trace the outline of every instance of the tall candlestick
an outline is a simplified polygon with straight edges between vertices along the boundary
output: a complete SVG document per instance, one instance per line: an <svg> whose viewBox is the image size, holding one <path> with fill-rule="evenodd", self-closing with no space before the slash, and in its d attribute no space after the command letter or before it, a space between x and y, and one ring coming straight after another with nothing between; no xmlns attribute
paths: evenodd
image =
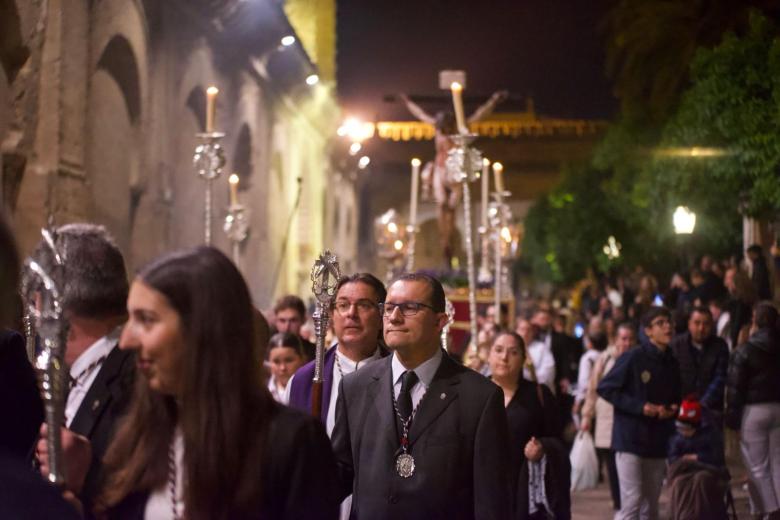
<svg viewBox="0 0 780 520"><path fill-rule="evenodd" d="M451 85L451 89L453 100L453 104L459 133L464 134L468 134L468 129L465 123L463 104L462 99L462 92L463 88L461 84L457 82L453 82Z"/></svg>
<svg viewBox="0 0 780 520"><path fill-rule="evenodd" d="M230 192L230 203L232 207L238 205L238 197L237 190L239 182L239 178L237 174L234 173L229 176L228 182L229 180Z"/></svg>
<svg viewBox="0 0 780 520"><path fill-rule="evenodd" d="M496 193L500 195L505 191L503 179L503 165L499 162L493 163L493 168L495 188Z"/></svg>
<svg viewBox="0 0 780 520"><path fill-rule="evenodd" d="M489 171L490 161L484 157L483 162L481 176L481 207L482 215L481 224L482 228L486 230L488 227L488 202L489 180Z"/></svg>
<svg viewBox="0 0 780 520"><path fill-rule="evenodd" d="M419 177L421 161L417 157L411 160L412 170L412 177L411 188L410 205L409 224L416 227L417 221L418 191L419 191Z"/></svg>
<svg viewBox="0 0 780 520"><path fill-rule="evenodd" d="M211 86L206 89L207 99L206 122L205 130L208 134L214 131L214 127L216 104L216 97L219 91L217 87Z"/></svg>

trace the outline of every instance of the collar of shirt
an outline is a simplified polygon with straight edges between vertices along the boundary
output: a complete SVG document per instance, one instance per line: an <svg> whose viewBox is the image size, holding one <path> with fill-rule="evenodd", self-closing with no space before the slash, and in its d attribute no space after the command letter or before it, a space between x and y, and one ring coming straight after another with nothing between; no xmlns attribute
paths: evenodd
<svg viewBox="0 0 780 520"><path fill-rule="evenodd" d="M378 347L370 357L356 362L351 360L344 354L339 351L338 346L335 355L337 356L337 360L341 369L341 374L346 375L351 373L362 367L366 364L379 358L380 356L380 351ZM336 372L339 372L336 366Z"/></svg>
<svg viewBox="0 0 780 520"><path fill-rule="evenodd" d="M435 354L430 358L413 369L426 390L429 387L438 368L441 362L443 354L441 349L436 349ZM394 351L392 361L392 374L394 386L400 384L400 379L403 373L407 370L400 361L396 352Z"/></svg>
<svg viewBox="0 0 780 520"><path fill-rule="evenodd" d="M107 356L116 344L119 338L123 326L118 326L111 332L105 336L99 339L84 351L74 362L70 369L70 376L75 379L79 378L84 370L101 358Z"/></svg>

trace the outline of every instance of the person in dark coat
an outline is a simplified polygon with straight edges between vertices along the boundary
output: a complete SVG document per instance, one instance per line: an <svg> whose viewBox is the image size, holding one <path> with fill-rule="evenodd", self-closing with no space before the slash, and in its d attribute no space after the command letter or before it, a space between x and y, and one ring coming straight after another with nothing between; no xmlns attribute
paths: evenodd
<svg viewBox="0 0 780 520"><path fill-rule="evenodd" d="M40 425L44 417L43 405L37 385L35 373L26 355L24 338L19 333L9 330L0 330L0 409L4 411L8 419L4 427L0 429L0 450L22 459L29 459L33 451Z"/></svg>
<svg viewBox="0 0 780 520"><path fill-rule="evenodd" d="M772 297L772 282L766 260L764 256L762 246L754 244L746 249L747 256L752 265L751 282L752 282L759 300L770 300Z"/></svg>
<svg viewBox="0 0 780 520"><path fill-rule="evenodd" d="M729 358L728 346L725 341L713 334L713 320L709 309L705 307L696 307L692 311L688 320L688 331L672 339L671 348L680 366L681 388L683 396L693 395L703 408L704 423L713 425L718 429L722 429L722 422L724 402L724 394Z"/></svg>
<svg viewBox="0 0 780 520"><path fill-rule="evenodd" d="M726 466L721 432L712 425L702 421L702 406L693 396L688 396L682 402L676 424L677 431L670 440L669 455L669 467L667 479L670 492L670 501L672 520L685 520L693 518L724 520L728 518L724 497L728 488L730 476Z"/></svg>
<svg viewBox="0 0 780 520"><path fill-rule="evenodd" d="M749 490L754 513L780 516L780 433L780 326L777 309L770 303L761 303L756 306L754 324L756 330L747 341L733 352L728 374L726 397L726 426L739 431L743 459L749 475Z"/></svg>
<svg viewBox="0 0 780 520"><path fill-rule="evenodd" d="M548 518L548 514L559 520L571 518L570 481L571 467L569 461L568 452L560 438L561 429L553 393L544 385L534 383L523 378L523 367L525 363L525 342L517 333L502 330L494 339L488 358L492 379L503 391L509 428L510 442L510 479L516 492L514 518L521 519Z"/></svg>
<svg viewBox="0 0 780 520"><path fill-rule="evenodd" d="M616 452L616 463L620 480L621 508L615 517L620 520L638 518L641 510L643 517L654 519L658 517L658 502L666 467L665 461L669 439L674 431L674 422L680 402L680 377L679 366L674 356L668 348L672 338L671 312L662 307L652 306L643 314L642 323L646 338L639 347L629 351L619 358L610 372L602 379L597 388L598 394L614 406L613 448Z"/></svg>
<svg viewBox="0 0 780 520"><path fill-rule="evenodd" d="M77 520L82 516L64 500L59 490L44 481L38 473L31 471L29 463L25 459L37 434L37 428L43 417L40 398L37 405L32 403L36 394L34 376L25 355L24 344L17 333L2 331L3 340L0 344L0 384L3 388L2 395L2 409L12 413L16 406L23 407L29 415L21 420L18 430L12 421L6 421L3 428L0 452L0 518L38 520ZM9 325L13 320L17 299L19 262L15 241L3 215L0 210L0 327ZM19 404L13 401L20 398Z"/></svg>
<svg viewBox="0 0 780 520"><path fill-rule="evenodd" d="M439 281L420 272L403 275L390 285L383 309L384 338L393 355L375 362L342 379L332 440L338 466L341 496L353 495L351 514L353 518L378 519L506 519L511 509L508 475L508 430L502 391L483 376L457 363L444 353L440 345L440 334L447 321L444 292Z"/></svg>
<svg viewBox="0 0 780 520"><path fill-rule="evenodd" d="M131 286L127 304L129 318L120 338L121 349L137 352L139 374L132 402L106 454L101 490L94 510L110 519L133 519L171 517L193 520L219 518L336 519L338 512L335 463L325 431L318 419L277 404L262 382L258 345L254 341L253 313L248 289L238 269L222 252L208 246L166 255L142 269Z"/></svg>
<svg viewBox="0 0 780 520"><path fill-rule="evenodd" d="M71 478L78 472L65 477L71 477L70 487L88 507L98 489L103 456L113 435L117 421L127 408L135 375L135 359L132 352L122 351L118 346L119 335L126 318L125 306L128 292L128 283L123 255L105 227L84 223L75 223L56 228L53 240L60 251L65 251L64 275L66 282L63 298L64 313L68 321L68 337L64 357L71 383L66 401L62 444L66 447L90 441L92 457L84 480ZM48 270L54 265L53 254L46 241L42 239L32 253L32 258ZM42 438L38 450L46 449Z"/></svg>

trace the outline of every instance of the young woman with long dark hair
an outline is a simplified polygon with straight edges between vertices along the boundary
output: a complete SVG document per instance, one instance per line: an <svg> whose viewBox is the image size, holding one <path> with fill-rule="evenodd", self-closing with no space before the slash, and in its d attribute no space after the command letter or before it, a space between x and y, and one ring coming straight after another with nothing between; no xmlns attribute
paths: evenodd
<svg viewBox="0 0 780 520"><path fill-rule="evenodd" d="M317 420L277 404L262 383L260 350L253 338L252 306L248 289L239 271L220 251L206 246L165 256L145 267L133 282L128 299L129 320L120 339L121 348L136 350L139 372L132 404L106 454L106 480L98 503L99 513L109 518L147 519L336 518L338 509L337 494L333 488L335 464L327 436Z"/></svg>

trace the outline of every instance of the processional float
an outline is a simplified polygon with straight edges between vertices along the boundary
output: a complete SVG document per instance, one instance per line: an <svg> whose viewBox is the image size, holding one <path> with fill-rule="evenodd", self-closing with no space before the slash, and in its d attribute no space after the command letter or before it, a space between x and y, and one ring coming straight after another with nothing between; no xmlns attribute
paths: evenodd
<svg viewBox="0 0 780 520"><path fill-rule="evenodd" d="M493 202L489 202L490 195L489 182L490 161L482 156L481 152L471 145L477 136L469 132L465 122L462 100L462 85L454 81L450 86L459 134L447 136L454 145L444 163L448 183L462 185L463 193L464 231L467 262L469 317L469 331L473 339L469 347L476 350L477 322L477 302L476 289L477 281L482 285L494 285L493 301L500 314L502 294L509 291L509 274L504 261L508 256L505 252L513 242L509 226L512 219L511 210L504 200L511 194L504 189L502 163L492 163L496 189L492 194ZM409 222L405 227L406 239L403 250L406 254L406 271L413 271L415 263L415 250L416 234L420 231L417 222L417 211L420 161L416 158L411 161L412 168ZM481 239L481 257L479 272L475 276L475 270L470 183L481 177L481 202L482 218L478 232ZM388 247L379 249L394 254L400 253L402 248L398 247L396 251ZM445 332L442 336L442 344L446 345ZM383 221L388 220L389 213L383 216ZM401 227L392 223L393 229ZM388 244L393 242L384 240Z"/></svg>

